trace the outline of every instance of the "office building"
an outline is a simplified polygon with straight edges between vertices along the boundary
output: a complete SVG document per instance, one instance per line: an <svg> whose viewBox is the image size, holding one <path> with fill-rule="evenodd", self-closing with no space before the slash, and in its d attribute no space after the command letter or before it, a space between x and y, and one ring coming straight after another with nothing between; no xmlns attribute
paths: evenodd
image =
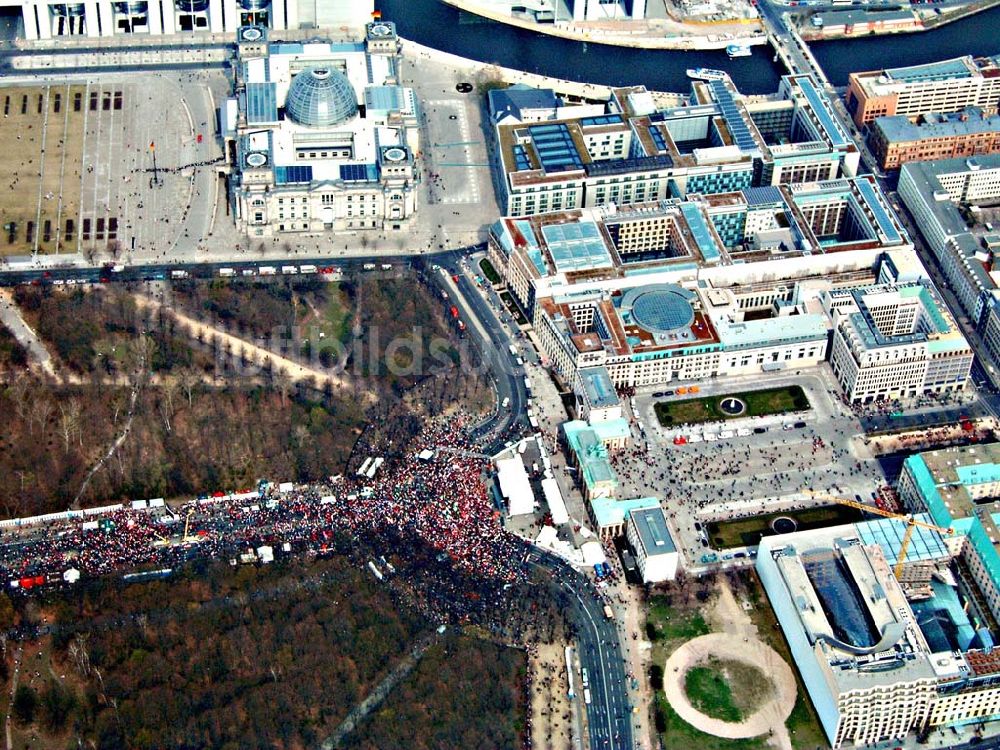
<svg viewBox="0 0 1000 750"><path fill-rule="evenodd" d="M525 217L504 217L491 226L488 245L489 258L529 318L533 317L536 299L561 293L578 284L610 286L635 276L671 280L693 277L692 270L702 277L727 277L737 272L733 267L783 259L812 258L808 266L827 264L819 259L860 250L906 249L913 246L872 177L860 177L847 180L745 189L738 192L690 197L629 206L605 206L593 209L567 210ZM840 259L830 258L830 268L837 267ZM754 306L766 307L773 299Z"/></svg>
<svg viewBox="0 0 1000 750"><path fill-rule="evenodd" d="M900 171L898 193L912 215L929 248L934 254L951 289L955 294L964 312L980 332L989 360L983 364L994 383L1000 382L997 371L1000 364L1000 294L993 254L970 231L962 211L981 203L989 205L1000 199L1000 153L967 158L904 164Z"/></svg>
<svg viewBox="0 0 1000 750"><path fill-rule="evenodd" d="M885 741L898 742L927 723L935 695L937 677L930 649L885 556L893 554L904 531L904 522L886 519L873 524L859 524L764 537L758 548L756 568L831 747L835 749L852 742L855 747ZM918 527L907 559L947 559L948 553L936 532Z"/></svg>
<svg viewBox="0 0 1000 750"><path fill-rule="evenodd" d="M901 284L884 284L826 291L821 299L833 323L833 340L830 358L831 366L849 401L856 404L962 390L967 382L973 359L973 352L944 304L928 280Z"/></svg>
<svg viewBox="0 0 1000 750"><path fill-rule="evenodd" d="M968 316L978 322L983 315L986 303L996 285L985 265L989 258L985 250L972 234L960 210L960 206L990 203L1000 198L1000 154L960 159L952 159L930 162L915 162L904 164L900 171L898 193L912 215L929 248L935 255L951 287Z"/></svg>
<svg viewBox="0 0 1000 750"><path fill-rule="evenodd" d="M1000 442L985 445L950 448L926 452L908 457L904 462L897 489L901 501L911 510L929 512L934 524L954 530L964 573L974 582L979 593L976 599L981 610L977 615L978 622L985 623L1000 618L1000 555L997 548L1000 537L997 521L1000 517L1000 504L994 499L1000 496Z"/></svg>
<svg viewBox="0 0 1000 750"><path fill-rule="evenodd" d="M582 368L578 373L579 385L575 390L577 394L578 413L580 418L591 423L615 421L621 419L623 415L620 401L614 386L605 367Z"/></svg>
<svg viewBox="0 0 1000 750"><path fill-rule="evenodd" d="M913 526L900 579L892 574L908 530L905 519L886 518L831 528L765 537L759 547L756 567L825 732L833 748L884 743L902 744L914 734L948 726L957 729L1000 719L1000 653L994 649L996 624L987 601L997 567L989 530L964 514L988 517L997 510L989 503L982 512L970 510L996 493L998 445L930 452L909 458L899 484L913 510L920 510L915 519L956 530L948 535L923 526Z"/></svg>
<svg viewBox="0 0 1000 750"><path fill-rule="evenodd" d="M398 43L392 23L369 23L365 43L266 43L266 30L255 26L239 29L235 95L224 103L220 113L228 154L232 155L230 196L237 227L252 237L360 230L404 230L417 209L415 154L419 150L418 105L413 91L398 84Z"/></svg>
<svg viewBox="0 0 1000 750"><path fill-rule="evenodd" d="M668 528L663 510L658 506L654 508L633 509L629 511L626 527L626 538L634 551L638 569L644 583L657 583L675 579L679 560L679 555Z"/></svg>
<svg viewBox="0 0 1000 750"><path fill-rule="evenodd" d="M971 106L979 107L988 113L995 113L1000 102L1000 70L994 57L976 58L966 56L959 58L915 66L854 73L850 74L846 100L847 108L859 128L874 121L877 117L898 115L913 119L928 113L954 113Z"/></svg>
<svg viewBox="0 0 1000 750"><path fill-rule="evenodd" d="M191 32L232 33L242 26L254 26L277 30L308 28L361 31L372 18L375 0L325 0L321 3L302 0L133 0L126 2L112 2L108 0L62 3L14 0L0 0L1 5L21 8L22 28L17 30L26 40L45 40L66 37L103 37L129 35L166 35Z"/></svg>
<svg viewBox="0 0 1000 750"><path fill-rule="evenodd" d="M923 115L917 123L903 116L880 117L875 120L871 127L870 141L873 153L883 170L895 169L910 161L927 161L997 153L1000 149L1000 116L995 113L989 115L977 107L969 107L953 115L935 114Z"/></svg>
<svg viewBox="0 0 1000 750"><path fill-rule="evenodd" d="M784 76L777 96L767 100L745 101L728 78L693 82L688 105L658 110L651 94L642 87L615 89L602 114L522 122L496 118L496 162L501 204L511 217L596 206L650 203L688 195L726 193L761 185L826 180L855 175L860 158L856 148L833 114L830 103L808 75Z"/></svg>

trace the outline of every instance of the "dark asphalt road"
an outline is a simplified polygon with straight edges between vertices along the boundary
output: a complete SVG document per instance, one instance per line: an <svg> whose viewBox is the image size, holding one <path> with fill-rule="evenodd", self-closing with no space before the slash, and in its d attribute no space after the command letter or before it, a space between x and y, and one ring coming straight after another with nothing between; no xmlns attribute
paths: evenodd
<svg viewBox="0 0 1000 750"><path fill-rule="evenodd" d="M604 602L588 578L554 555L536 552L531 555L531 564L543 569L552 575L552 586L559 601L577 632L577 648L582 667L588 670L592 703L586 706L591 750L633 750L631 709L627 696L625 667L615 622L606 618L603 611Z"/></svg>

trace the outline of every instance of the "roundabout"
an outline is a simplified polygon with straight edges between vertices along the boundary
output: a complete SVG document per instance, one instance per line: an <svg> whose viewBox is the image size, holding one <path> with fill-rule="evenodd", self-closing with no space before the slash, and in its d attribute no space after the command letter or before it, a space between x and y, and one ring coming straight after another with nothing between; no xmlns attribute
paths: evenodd
<svg viewBox="0 0 1000 750"><path fill-rule="evenodd" d="M664 675L664 692L671 706L681 719L703 732L727 739L745 739L767 734L775 727L782 726L794 707L797 694L795 679L791 669L772 648L754 638L742 641L728 633L711 633L690 640L677 649L667 660ZM690 683L687 677L692 670L714 662L738 662L766 675L771 684L760 686L763 698L756 710L738 721L728 721L708 715L697 709L688 694Z"/></svg>

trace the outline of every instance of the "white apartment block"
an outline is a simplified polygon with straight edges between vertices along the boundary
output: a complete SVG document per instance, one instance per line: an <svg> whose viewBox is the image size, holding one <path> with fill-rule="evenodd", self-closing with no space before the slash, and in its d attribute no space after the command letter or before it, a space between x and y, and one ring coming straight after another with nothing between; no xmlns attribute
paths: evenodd
<svg viewBox="0 0 1000 750"><path fill-rule="evenodd" d="M52 3L35 0L0 0L0 4L21 8L22 14L19 35L28 40L45 40L66 37L102 37L128 35L163 35L198 32L233 33L242 26L259 26L276 30L308 28L348 28L357 31L372 19L374 0L325 0L321 3L293 0L132 0L125 2L112 2L108 0L88 0L84 2Z"/></svg>
<svg viewBox="0 0 1000 750"><path fill-rule="evenodd" d="M874 401L961 390L965 387L973 361L973 352L950 314L927 281L896 285L886 285L829 291L823 295L824 306L832 318L834 332L830 360L833 371L851 403L869 403Z"/></svg>
<svg viewBox="0 0 1000 750"><path fill-rule="evenodd" d="M630 510L627 515L626 538L634 551L638 569L644 583L655 583L675 579L679 562L679 554L669 532L665 517L661 507Z"/></svg>

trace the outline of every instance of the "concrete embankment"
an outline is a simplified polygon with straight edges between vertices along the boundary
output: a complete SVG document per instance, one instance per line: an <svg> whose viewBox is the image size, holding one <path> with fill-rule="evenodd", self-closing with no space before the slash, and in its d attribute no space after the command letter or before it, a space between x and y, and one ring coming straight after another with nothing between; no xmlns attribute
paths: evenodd
<svg viewBox="0 0 1000 750"><path fill-rule="evenodd" d="M404 56L422 57L435 60L458 70L468 71L472 84L484 80L496 80L511 84L520 83L537 88L549 88L562 95L593 99L605 99L610 96L612 87L608 86L555 78L468 59L419 44L407 39L401 39ZM653 92L658 104L662 106L678 105L684 101L684 95L672 92Z"/></svg>
<svg viewBox="0 0 1000 750"><path fill-rule="evenodd" d="M721 49L731 44L752 45L767 43L757 22L747 19L747 33L733 35L727 38L721 34L701 33L700 24L693 23L683 24L673 21L654 19L646 21L624 21L599 25L573 24L568 25L544 24L506 14L472 0L442 0L446 4L464 12L534 32L576 41L648 49L699 50ZM739 25L740 21L734 18L732 26ZM671 33L683 28L683 33Z"/></svg>

